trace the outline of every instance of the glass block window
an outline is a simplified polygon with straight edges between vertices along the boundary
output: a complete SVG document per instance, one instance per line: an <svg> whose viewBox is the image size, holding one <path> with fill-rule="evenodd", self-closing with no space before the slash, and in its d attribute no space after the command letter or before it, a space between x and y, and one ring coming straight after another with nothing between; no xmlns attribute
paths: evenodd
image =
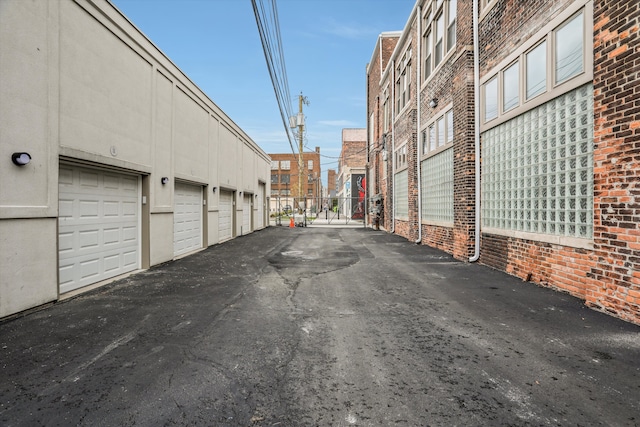
<svg viewBox="0 0 640 427"><path fill-rule="evenodd" d="M408 218L408 170L403 171L395 175L394 201L395 209L395 213L396 217Z"/></svg>
<svg viewBox="0 0 640 427"><path fill-rule="evenodd" d="M482 138L483 169L482 174L482 225L489 228L582 238L593 238L593 84L588 84L571 91L483 133Z"/></svg>
<svg viewBox="0 0 640 427"><path fill-rule="evenodd" d="M453 170L453 148L448 149L428 158L421 163L421 194L422 216L424 220L430 221L447 222L453 224L453 183L454 179Z"/></svg>

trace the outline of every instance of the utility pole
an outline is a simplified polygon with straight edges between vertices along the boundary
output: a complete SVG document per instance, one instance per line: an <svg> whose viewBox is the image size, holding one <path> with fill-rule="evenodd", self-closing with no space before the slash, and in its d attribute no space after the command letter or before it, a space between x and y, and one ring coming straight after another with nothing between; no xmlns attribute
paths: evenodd
<svg viewBox="0 0 640 427"><path fill-rule="evenodd" d="M302 214L303 192L303 179L306 174L303 174L303 148L304 126L303 104L309 105L309 101L300 92L299 99L299 111L296 123L298 128L299 149L298 168L298 203L299 213Z"/></svg>

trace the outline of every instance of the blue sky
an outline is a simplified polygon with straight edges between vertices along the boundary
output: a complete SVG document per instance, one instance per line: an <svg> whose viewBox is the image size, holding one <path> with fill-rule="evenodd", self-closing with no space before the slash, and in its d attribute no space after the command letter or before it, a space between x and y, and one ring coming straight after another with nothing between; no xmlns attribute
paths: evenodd
<svg viewBox="0 0 640 427"><path fill-rule="evenodd" d="M320 146L323 181L326 185L326 170L337 167L337 157L340 151L342 128L366 128L366 66L371 58L377 37L381 32L403 30L416 0L278 0L277 4L282 42L293 111L298 109L297 96L302 92L311 104L304 107L306 122L305 152ZM110 0L120 10L204 92L267 153L291 153L266 63L250 0Z"/></svg>

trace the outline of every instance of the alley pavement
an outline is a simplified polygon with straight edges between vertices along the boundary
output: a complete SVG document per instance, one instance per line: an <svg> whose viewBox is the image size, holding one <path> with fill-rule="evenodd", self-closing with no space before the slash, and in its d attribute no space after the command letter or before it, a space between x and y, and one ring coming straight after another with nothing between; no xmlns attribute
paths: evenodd
<svg viewBox="0 0 640 427"><path fill-rule="evenodd" d="M524 426L640 426L640 327L585 307L583 302L566 294L537 286L478 264L461 263L445 253L383 232L363 228L281 227L265 229L130 276L74 298L0 322L0 426Z"/></svg>

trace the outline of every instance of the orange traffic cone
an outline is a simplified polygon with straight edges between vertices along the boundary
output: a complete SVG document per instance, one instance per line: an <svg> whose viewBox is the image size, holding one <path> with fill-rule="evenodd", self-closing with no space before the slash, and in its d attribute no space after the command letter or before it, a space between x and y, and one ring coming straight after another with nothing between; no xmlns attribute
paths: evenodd
<svg viewBox="0 0 640 427"><path fill-rule="evenodd" d="M290 228L294 228L295 227L294 218L292 217L290 218L290 222L289 226Z"/></svg>

